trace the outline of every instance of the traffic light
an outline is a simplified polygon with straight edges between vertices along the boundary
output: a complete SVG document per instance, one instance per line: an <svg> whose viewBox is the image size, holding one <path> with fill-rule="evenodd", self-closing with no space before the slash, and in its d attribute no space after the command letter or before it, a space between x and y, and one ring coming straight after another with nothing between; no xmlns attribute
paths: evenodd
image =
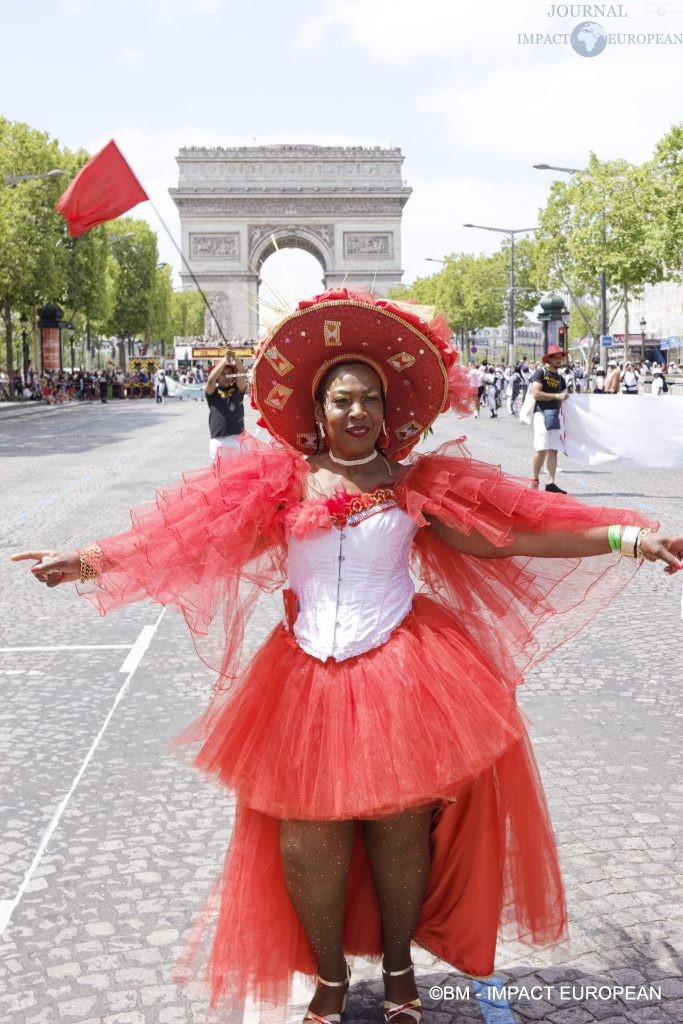
<svg viewBox="0 0 683 1024"><path fill-rule="evenodd" d="M559 324L557 330L558 345L563 349L566 349L567 333L567 328L565 324Z"/></svg>

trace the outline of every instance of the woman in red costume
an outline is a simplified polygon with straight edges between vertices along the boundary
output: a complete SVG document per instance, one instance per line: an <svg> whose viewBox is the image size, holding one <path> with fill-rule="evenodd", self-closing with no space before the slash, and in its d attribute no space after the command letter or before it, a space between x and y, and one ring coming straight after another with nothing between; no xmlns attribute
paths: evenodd
<svg viewBox="0 0 683 1024"><path fill-rule="evenodd" d="M345 955L382 956L386 1021L413 1024L421 1017L409 950L415 941L472 977L492 974L498 929L508 924L523 941L546 944L562 937L567 919L552 827L514 690L527 671L594 617L623 586L642 559L663 561L669 574L681 568L683 536L667 537L634 511L589 507L569 497L529 490L526 482L470 458L457 441L405 463L410 451L442 410L468 411L471 400L467 375L458 367L445 320L425 321L405 307L337 289L302 304L269 335L255 363L252 398L275 442L244 441L240 456L188 475L177 489L158 492L155 504L134 513L132 529L75 552L26 552L14 557L39 559L32 572L49 586L78 579L102 613L143 598L176 606L184 616L201 657L218 672L217 690L206 712L177 742L202 741L195 765L237 793L239 805L227 860L189 941L179 973L208 981L212 1007L245 997L284 1005L294 971L319 976L306 1018L321 1024L340 1021L349 984ZM241 641L258 592L284 586L285 616L247 665L241 663ZM209 945L203 920L215 917Z"/></svg>

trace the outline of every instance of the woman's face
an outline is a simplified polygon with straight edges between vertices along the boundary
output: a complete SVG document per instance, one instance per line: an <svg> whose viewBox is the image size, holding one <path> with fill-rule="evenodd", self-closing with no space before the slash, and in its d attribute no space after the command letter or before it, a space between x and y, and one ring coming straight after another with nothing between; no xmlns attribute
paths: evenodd
<svg viewBox="0 0 683 1024"><path fill-rule="evenodd" d="M328 447L341 457L360 458L372 452L382 430L384 411L380 378L370 366L361 363L339 364L328 378L323 392L322 401L315 404L315 416L317 421L323 424Z"/></svg>

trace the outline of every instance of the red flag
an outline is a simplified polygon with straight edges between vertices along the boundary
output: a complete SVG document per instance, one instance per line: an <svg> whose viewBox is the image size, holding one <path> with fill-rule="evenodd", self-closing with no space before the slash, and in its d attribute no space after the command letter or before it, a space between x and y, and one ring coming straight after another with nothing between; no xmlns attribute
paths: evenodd
<svg viewBox="0 0 683 1024"><path fill-rule="evenodd" d="M98 225L117 217L149 198L143 189L113 139L83 167L56 204L56 210L64 216L69 234L75 238Z"/></svg>

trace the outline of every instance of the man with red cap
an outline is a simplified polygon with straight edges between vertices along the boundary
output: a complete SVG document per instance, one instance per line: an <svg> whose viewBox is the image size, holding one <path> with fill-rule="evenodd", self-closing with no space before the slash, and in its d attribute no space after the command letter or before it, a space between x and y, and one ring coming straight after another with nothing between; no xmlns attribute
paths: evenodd
<svg viewBox="0 0 683 1024"><path fill-rule="evenodd" d="M562 494L567 493L555 484L555 476L557 469L557 451L563 448L561 418L561 404L568 396L567 383L559 371L564 362L567 353L558 346L550 346L542 358L543 366L538 368L532 376L530 383L531 392L536 402L533 419L534 437L533 476L533 487L538 488L540 474L545 462L549 480L544 490Z"/></svg>

